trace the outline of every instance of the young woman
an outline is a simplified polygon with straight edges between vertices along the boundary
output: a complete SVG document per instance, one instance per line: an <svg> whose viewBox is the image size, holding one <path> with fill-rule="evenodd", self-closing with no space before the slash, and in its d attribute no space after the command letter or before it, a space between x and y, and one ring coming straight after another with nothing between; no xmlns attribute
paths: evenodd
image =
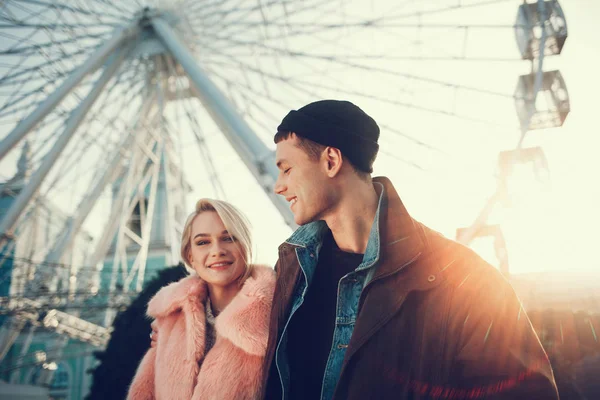
<svg viewBox="0 0 600 400"><path fill-rule="evenodd" d="M275 281L274 271L269 267L250 264L252 246L249 228L245 218L236 208L226 202L209 199L201 199L185 224L182 236L181 256L191 276L162 288L148 304L147 314L153 318L153 344L141 362L127 396L129 400L150 399L203 399L256 399L261 379L261 368L267 342L269 317Z"/></svg>

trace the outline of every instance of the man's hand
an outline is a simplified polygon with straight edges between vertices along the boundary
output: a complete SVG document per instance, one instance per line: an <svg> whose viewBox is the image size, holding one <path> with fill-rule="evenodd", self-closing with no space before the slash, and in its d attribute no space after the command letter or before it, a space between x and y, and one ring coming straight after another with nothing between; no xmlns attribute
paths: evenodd
<svg viewBox="0 0 600 400"><path fill-rule="evenodd" d="M156 324L156 321L154 321L153 323L152 321L151 328L152 330L150 334L151 341L150 346L151 348L155 348L157 345L158 332Z"/></svg>

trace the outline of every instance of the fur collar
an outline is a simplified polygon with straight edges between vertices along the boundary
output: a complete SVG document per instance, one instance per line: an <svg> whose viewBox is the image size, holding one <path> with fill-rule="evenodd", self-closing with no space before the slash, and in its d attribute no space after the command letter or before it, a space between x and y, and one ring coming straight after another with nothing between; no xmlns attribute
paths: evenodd
<svg viewBox="0 0 600 400"><path fill-rule="evenodd" d="M265 308L270 309L275 285L275 273L271 267L259 265L254 265L252 274L244 283L240 291L223 311L216 317L215 324L217 335L227 339L247 353L260 356L264 355L267 343L268 333L268 321L260 317ZM205 310L204 305L208 294L206 283L196 275L192 275L170 284L161 289L149 302L147 313L150 317L159 319L181 311L185 314L192 312L202 314L194 316L196 320L205 321Z"/></svg>

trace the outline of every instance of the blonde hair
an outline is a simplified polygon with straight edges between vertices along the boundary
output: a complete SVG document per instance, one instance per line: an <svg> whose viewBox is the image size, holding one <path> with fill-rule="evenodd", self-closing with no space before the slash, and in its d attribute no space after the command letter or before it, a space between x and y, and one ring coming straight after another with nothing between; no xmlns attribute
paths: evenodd
<svg viewBox="0 0 600 400"><path fill-rule="evenodd" d="M182 234L181 242L180 255L183 262L188 273L192 274L196 273L194 269L190 264L189 257L191 246L192 223L197 216L204 212L216 212L222 221L228 232L231 237L235 238L241 247L246 265L245 273L240 278L240 283L242 283L252 274L252 241L249 221L236 207L225 201L207 198L203 198L197 201L194 212L189 215L185 223Z"/></svg>

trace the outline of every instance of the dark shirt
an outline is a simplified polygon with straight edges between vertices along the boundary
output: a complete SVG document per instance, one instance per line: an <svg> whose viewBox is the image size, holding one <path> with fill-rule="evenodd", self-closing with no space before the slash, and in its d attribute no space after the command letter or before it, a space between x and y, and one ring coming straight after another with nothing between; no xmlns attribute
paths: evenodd
<svg viewBox="0 0 600 400"><path fill-rule="evenodd" d="M340 251L330 231L324 239L313 280L305 296L304 302L296 312L289 324L287 348L291 382L290 381L291 399L311 400L320 398L324 372L330 353L335 325L338 285L340 279L347 274L355 270L362 261L364 255Z"/></svg>

